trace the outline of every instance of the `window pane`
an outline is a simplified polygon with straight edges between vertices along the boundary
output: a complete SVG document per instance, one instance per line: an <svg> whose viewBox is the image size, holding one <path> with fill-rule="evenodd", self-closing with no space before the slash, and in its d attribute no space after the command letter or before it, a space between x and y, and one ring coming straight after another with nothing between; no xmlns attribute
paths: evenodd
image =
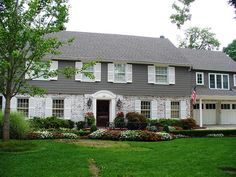
<svg viewBox="0 0 236 177"><path fill-rule="evenodd" d="M151 109L151 105L150 101L141 101L141 114L143 114L146 118L150 118L151 116L150 115Z"/></svg>
<svg viewBox="0 0 236 177"><path fill-rule="evenodd" d="M180 110L180 106L179 102L171 102L171 118L179 118L180 116L180 111L179 108Z"/></svg>
<svg viewBox="0 0 236 177"><path fill-rule="evenodd" d="M217 88L221 89L222 87L221 75L216 75L217 83Z"/></svg>
<svg viewBox="0 0 236 177"><path fill-rule="evenodd" d="M89 67L85 70L83 71L86 73L93 74L94 72L94 66L91 66ZM87 76L83 73L82 76L84 81L91 81L94 79L91 79L91 78Z"/></svg>
<svg viewBox="0 0 236 177"><path fill-rule="evenodd" d="M168 80L168 76L167 67L156 67L156 83L166 84Z"/></svg>
<svg viewBox="0 0 236 177"><path fill-rule="evenodd" d="M210 88L215 88L215 75L211 74L210 75Z"/></svg>
<svg viewBox="0 0 236 177"><path fill-rule="evenodd" d="M203 78L202 77L203 75L199 73L198 75L197 73L197 82L198 84L202 84L203 82Z"/></svg>
<svg viewBox="0 0 236 177"><path fill-rule="evenodd" d="M224 89L228 89L228 75L223 75L223 87Z"/></svg>
<svg viewBox="0 0 236 177"><path fill-rule="evenodd" d="M114 67L115 67L114 76L115 82L125 82L126 81L125 74L125 66L127 65L123 64L115 64Z"/></svg>
<svg viewBox="0 0 236 177"><path fill-rule="evenodd" d="M28 113L29 109L28 111L29 107L29 99L27 98L18 98L17 101L17 111L22 113L23 114L28 117Z"/></svg>
<svg viewBox="0 0 236 177"><path fill-rule="evenodd" d="M64 117L64 100L58 99L57 100L53 100L53 107L52 114L53 116L61 118Z"/></svg>

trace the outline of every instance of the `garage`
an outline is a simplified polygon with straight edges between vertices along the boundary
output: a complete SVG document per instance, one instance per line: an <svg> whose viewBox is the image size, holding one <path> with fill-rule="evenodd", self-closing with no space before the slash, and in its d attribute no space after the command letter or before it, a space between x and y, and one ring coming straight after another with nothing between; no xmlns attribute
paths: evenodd
<svg viewBox="0 0 236 177"><path fill-rule="evenodd" d="M221 105L221 124L236 124L236 103L224 102L222 102Z"/></svg>

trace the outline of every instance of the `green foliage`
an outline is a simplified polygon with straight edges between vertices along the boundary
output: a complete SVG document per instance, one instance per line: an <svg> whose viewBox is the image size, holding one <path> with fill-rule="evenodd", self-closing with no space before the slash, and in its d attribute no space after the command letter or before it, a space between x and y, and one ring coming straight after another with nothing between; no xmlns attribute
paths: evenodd
<svg viewBox="0 0 236 177"><path fill-rule="evenodd" d="M92 112L87 112L85 116L85 120L86 122L89 127L95 124L95 118Z"/></svg>
<svg viewBox="0 0 236 177"><path fill-rule="evenodd" d="M130 112L126 114L126 119L128 120L127 124L127 128L130 130L145 129L147 125L147 118L143 115L139 113L135 112Z"/></svg>
<svg viewBox="0 0 236 177"><path fill-rule="evenodd" d="M178 134L194 137L204 137L208 135L209 134L223 134L225 136L236 136L236 129L231 129L233 130L179 130L171 131L171 133L178 135Z"/></svg>
<svg viewBox="0 0 236 177"><path fill-rule="evenodd" d="M171 118L173 119L169 119L161 118L163 119L159 119L159 125L164 127L167 126L180 126L181 124L181 119L177 119Z"/></svg>
<svg viewBox="0 0 236 177"><path fill-rule="evenodd" d="M179 47L182 48L198 49L203 50L214 50L219 48L220 44L220 42L216 39L215 34L215 33L210 32L211 28L207 28L191 27L192 28L188 28L185 32L185 37L182 39L180 41Z"/></svg>
<svg viewBox="0 0 236 177"><path fill-rule="evenodd" d="M181 127L186 130L192 129L197 127L196 121L195 120L191 118L186 118L188 119L181 119Z"/></svg>
<svg viewBox="0 0 236 177"><path fill-rule="evenodd" d="M29 123L23 115L19 113L11 113L10 116L10 137L13 139L24 139L29 131L30 131L30 127ZM0 112L0 139L2 136L2 130L3 118L3 114L4 113Z"/></svg>
<svg viewBox="0 0 236 177"><path fill-rule="evenodd" d="M85 126L86 122L84 121L80 121L76 122L77 129L79 130L85 128Z"/></svg>
<svg viewBox="0 0 236 177"><path fill-rule="evenodd" d="M66 128L70 128L70 129L74 128L74 124L75 124L73 121L69 120L62 119L55 117L51 116L53 117L42 118L34 117L34 118L30 120L31 126L32 128L37 129L53 129Z"/></svg>
<svg viewBox="0 0 236 177"><path fill-rule="evenodd" d="M148 119L148 124L151 126L157 126L159 124L159 120L157 119Z"/></svg>
<svg viewBox="0 0 236 177"><path fill-rule="evenodd" d="M191 3L195 1L193 0L178 0L178 4L176 1L172 4L172 9L176 12L170 16L171 22L177 25L178 28L180 29L182 25L185 25L183 24L187 21L190 21L191 19L190 8Z"/></svg>
<svg viewBox="0 0 236 177"><path fill-rule="evenodd" d="M116 128L124 128L125 127L125 123L124 114L123 112L119 112L118 114L117 112L116 118L114 120L114 124Z"/></svg>
<svg viewBox="0 0 236 177"><path fill-rule="evenodd" d="M96 125L93 124L90 129L90 131L91 133L97 131L98 130L96 126Z"/></svg>
<svg viewBox="0 0 236 177"><path fill-rule="evenodd" d="M231 42L233 43L228 44L228 46L223 48L223 52L225 53L235 61L236 61L236 39Z"/></svg>

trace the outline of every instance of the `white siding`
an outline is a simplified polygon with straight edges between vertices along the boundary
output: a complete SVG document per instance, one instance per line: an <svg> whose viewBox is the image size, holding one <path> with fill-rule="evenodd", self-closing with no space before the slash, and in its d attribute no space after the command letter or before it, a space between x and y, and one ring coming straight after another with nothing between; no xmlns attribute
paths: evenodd
<svg viewBox="0 0 236 177"><path fill-rule="evenodd" d="M48 97L47 99L46 97L45 104L45 117L49 117L52 116L52 98Z"/></svg>
<svg viewBox="0 0 236 177"><path fill-rule="evenodd" d="M165 105L165 118L171 118L171 101L170 100L166 100Z"/></svg>
<svg viewBox="0 0 236 177"><path fill-rule="evenodd" d="M29 117L34 117L35 115L35 98L34 97L30 97L29 100Z"/></svg>
<svg viewBox="0 0 236 177"><path fill-rule="evenodd" d="M135 100L135 112L141 113L141 100Z"/></svg>
<svg viewBox="0 0 236 177"><path fill-rule="evenodd" d="M67 119L71 119L71 99L70 98L66 98L64 101L64 118Z"/></svg>
<svg viewBox="0 0 236 177"><path fill-rule="evenodd" d="M151 101L151 117L152 119L156 119L157 117L157 102L158 101L155 100Z"/></svg>

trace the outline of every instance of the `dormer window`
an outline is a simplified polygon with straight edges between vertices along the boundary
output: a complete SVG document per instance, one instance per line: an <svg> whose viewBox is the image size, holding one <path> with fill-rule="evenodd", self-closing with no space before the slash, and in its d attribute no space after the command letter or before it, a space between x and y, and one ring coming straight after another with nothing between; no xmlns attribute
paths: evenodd
<svg viewBox="0 0 236 177"><path fill-rule="evenodd" d="M196 72L196 85L204 85L204 73L202 72Z"/></svg>
<svg viewBox="0 0 236 177"><path fill-rule="evenodd" d="M114 64L114 82L119 83L125 83L126 81L126 74L125 69L126 71L125 66L125 64Z"/></svg>

